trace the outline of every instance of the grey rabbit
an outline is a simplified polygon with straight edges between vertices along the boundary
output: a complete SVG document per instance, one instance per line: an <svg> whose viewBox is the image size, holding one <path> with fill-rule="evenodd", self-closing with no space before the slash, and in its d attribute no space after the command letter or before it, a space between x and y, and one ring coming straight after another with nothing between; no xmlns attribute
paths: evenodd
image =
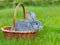
<svg viewBox="0 0 60 45"><path fill-rule="evenodd" d="M26 20L20 20L17 22L16 23L16 29L17 31L24 30L24 31L27 30L37 30L41 28L42 28L42 27L41 23L37 20L34 13L32 12L26 12ZM12 25L11 30L14 30L14 26L13 27Z"/></svg>

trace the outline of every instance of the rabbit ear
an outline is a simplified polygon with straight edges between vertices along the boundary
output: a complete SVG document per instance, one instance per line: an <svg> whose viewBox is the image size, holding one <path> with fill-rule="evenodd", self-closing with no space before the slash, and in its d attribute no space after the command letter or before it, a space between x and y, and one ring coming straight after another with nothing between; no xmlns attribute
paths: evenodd
<svg viewBox="0 0 60 45"><path fill-rule="evenodd" d="M32 18L33 21L36 21L36 17L34 12L30 12L30 14Z"/></svg>
<svg viewBox="0 0 60 45"><path fill-rule="evenodd" d="M30 12L26 12L26 19L31 20L32 20L32 16L31 16Z"/></svg>
<svg viewBox="0 0 60 45"><path fill-rule="evenodd" d="M36 21L36 18L35 13L30 11L31 12L26 12L26 19L30 20L31 21Z"/></svg>

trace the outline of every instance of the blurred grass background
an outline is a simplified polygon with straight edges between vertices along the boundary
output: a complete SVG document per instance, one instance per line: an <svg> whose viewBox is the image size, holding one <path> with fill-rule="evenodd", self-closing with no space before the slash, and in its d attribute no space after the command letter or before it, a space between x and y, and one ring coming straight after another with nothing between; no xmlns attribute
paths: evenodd
<svg viewBox="0 0 60 45"><path fill-rule="evenodd" d="M58 5L59 7L60 3L60 0L0 0L0 5L1 9L3 7L15 7L18 3L22 2L24 5L29 6L47 6L54 5L52 6L56 5L57 6Z"/></svg>
<svg viewBox="0 0 60 45"><path fill-rule="evenodd" d="M31 11L35 12L37 19L40 20L43 26L43 29L40 31L38 31L36 37L35 37L28 39L11 39L5 38L2 31L0 29L0 45L60 45L60 0L24 0L26 1L22 0L0 0L0 28L6 26L11 26L13 23L13 18L14 10L16 6L19 2L22 2L24 4L26 11ZM23 19L23 12L22 8L19 8L17 12L17 18L16 16L17 20Z"/></svg>

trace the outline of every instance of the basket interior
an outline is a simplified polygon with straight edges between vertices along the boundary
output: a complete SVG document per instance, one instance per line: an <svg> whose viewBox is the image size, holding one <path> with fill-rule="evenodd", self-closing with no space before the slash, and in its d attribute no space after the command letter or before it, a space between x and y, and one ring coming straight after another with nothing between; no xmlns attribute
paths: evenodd
<svg viewBox="0 0 60 45"><path fill-rule="evenodd" d="M3 29L7 30L11 30L11 27L6 27Z"/></svg>
<svg viewBox="0 0 60 45"><path fill-rule="evenodd" d="M4 32L8 32L19 33L36 33L37 31L36 30L24 31L11 31L11 27L6 27L2 28L3 33Z"/></svg>

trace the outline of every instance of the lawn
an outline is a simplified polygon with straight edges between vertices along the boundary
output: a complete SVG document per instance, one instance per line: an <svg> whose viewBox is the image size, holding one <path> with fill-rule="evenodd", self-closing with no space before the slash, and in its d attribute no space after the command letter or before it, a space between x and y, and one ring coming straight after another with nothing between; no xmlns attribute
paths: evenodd
<svg viewBox="0 0 60 45"><path fill-rule="evenodd" d="M60 45L60 7L59 6L55 6L41 7L33 7L29 6L31 7L25 7L26 9L26 11L34 11L38 20L40 20L43 26L43 29L39 30L37 33L36 37L35 37L28 39L11 39L5 38L3 35L3 33L0 29L0 45ZM13 23L13 17L14 9L16 8L9 8L5 9L1 9L0 12L0 28L6 26L11 26ZM16 16L17 20L23 19L23 13L22 8L19 8L17 12L17 18Z"/></svg>

